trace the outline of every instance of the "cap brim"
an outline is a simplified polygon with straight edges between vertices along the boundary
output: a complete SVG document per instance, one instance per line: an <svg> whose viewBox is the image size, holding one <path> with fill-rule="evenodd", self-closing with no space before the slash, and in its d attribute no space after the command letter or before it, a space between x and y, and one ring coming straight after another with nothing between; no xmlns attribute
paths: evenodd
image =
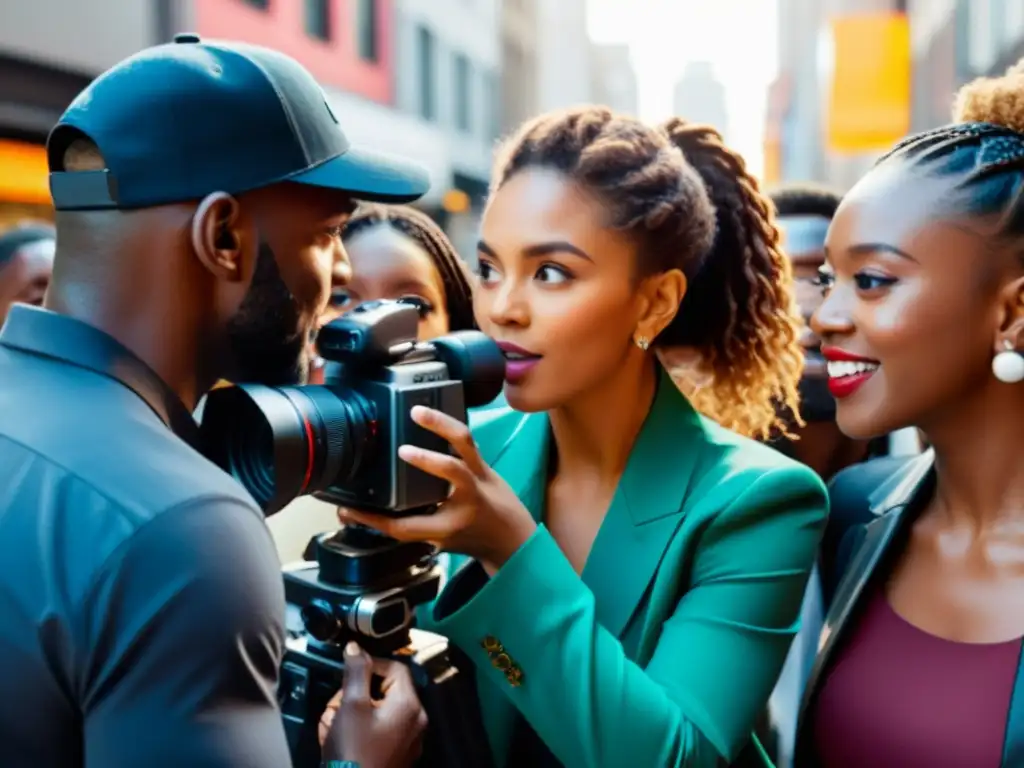
<svg viewBox="0 0 1024 768"><path fill-rule="evenodd" d="M407 203L420 199L430 188L430 178L427 170L410 161L383 153L356 148L351 148L343 154L287 179L292 182L350 193L355 199L386 203Z"/></svg>

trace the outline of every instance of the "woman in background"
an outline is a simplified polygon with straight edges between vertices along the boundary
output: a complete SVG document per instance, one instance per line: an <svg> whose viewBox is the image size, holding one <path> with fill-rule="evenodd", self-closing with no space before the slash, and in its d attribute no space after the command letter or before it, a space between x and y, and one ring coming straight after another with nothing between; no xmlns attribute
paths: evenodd
<svg viewBox="0 0 1024 768"><path fill-rule="evenodd" d="M435 515L392 519L348 511L343 519L368 524L399 540L427 540L474 559L454 575L424 623L457 644L474 666L485 728L498 765L691 767L710 768L735 758L765 706L787 652L826 515L825 489L814 473L751 439L773 433L794 411L802 361L789 265L779 250L770 207L744 165L713 129L676 120L656 128L594 106L547 114L528 122L501 150L483 223L474 304L478 325L501 345L508 359L505 392L510 407L480 413L472 431L434 410L415 408L412 418L453 445L455 456L402 447L402 459L453 484L452 496ZM698 407L720 423L698 414L665 368L670 367Z"/></svg>
<svg viewBox="0 0 1024 768"><path fill-rule="evenodd" d="M444 231L426 214L407 206L372 204L361 204L342 231L342 238L352 271L352 279L346 284L338 283L333 287L329 307L320 320L323 325L364 302L379 299L402 299L415 304L420 311L419 339L424 341L450 332L474 328L471 287L467 268ZM322 361L316 360L313 376L322 375Z"/></svg>
<svg viewBox="0 0 1024 768"><path fill-rule="evenodd" d="M875 519L847 535L844 575L834 599L806 701L795 764L801 768L903 768L1016 768L1024 763L1024 429L1024 69L1020 65L1001 78L979 80L964 87L959 95L955 124L905 139L847 194L828 232L825 298L812 321L822 340L840 428L852 438L867 439L907 427L920 427L933 449L910 461L882 487L863 477L864 466L846 469L843 504L859 503Z"/></svg>

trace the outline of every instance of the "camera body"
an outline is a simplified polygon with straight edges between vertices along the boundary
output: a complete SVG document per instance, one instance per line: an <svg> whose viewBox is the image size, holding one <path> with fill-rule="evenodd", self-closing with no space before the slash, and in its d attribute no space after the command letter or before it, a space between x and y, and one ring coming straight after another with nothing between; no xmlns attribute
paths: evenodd
<svg viewBox="0 0 1024 768"><path fill-rule="evenodd" d="M450 380L445 364L435 359L424 359L414 350L406 353L407 357L391 365L373 368L329 362L326 371L328 386L343 386L364 401L367 412L376 415L369 422L369 434L363 439L374 442L372 460L358 463L349 472L315 494L320 499L340 505L396 514L438 503L446 497L448 490L446 482L409 465L398 458L397 449L405 443L440 452L449 452L449 447L444 440L414 423L410 415L412 408L419 405L440 411L464 422L467 418L461 382Z"/></svg>
<svg viewBox="0 0 1024 768"><path fill-rule="evenodd" d="M278 387L244 384L215 390L208 395L201 427L202 452L246 487L268 515L276 513L298 496L312 494L328 502L397 516L423 510L447 498L448 484L400 460L396 452L403 443L441 452L450 451L445 441L411 421L410 410L417 405L427 406L465 422L467 407L488 403L498 395L504 380L504 356L494 343L480 332L464 330L424 343L416 341L419 317L417 306L399 301L369 301L320 329L316 346L327 362L324 385Z"/></svg>

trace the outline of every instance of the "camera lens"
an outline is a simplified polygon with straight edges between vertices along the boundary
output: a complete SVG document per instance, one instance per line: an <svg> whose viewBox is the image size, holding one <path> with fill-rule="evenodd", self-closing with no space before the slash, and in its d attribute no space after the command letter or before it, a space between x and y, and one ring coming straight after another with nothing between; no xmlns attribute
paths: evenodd
<svg viewBox="0 0 1024 768"><path fill-rule="evenodd" d="M238 480L251 494L268 516L278 511L295 497L321 490L333 484L345 484L352 479L371 446L373 407L365 398L351 390L339 392L324 386L274 388L258 385L241 385L214 390L208 395L201 426L201 449L207 457Z"/></svg>

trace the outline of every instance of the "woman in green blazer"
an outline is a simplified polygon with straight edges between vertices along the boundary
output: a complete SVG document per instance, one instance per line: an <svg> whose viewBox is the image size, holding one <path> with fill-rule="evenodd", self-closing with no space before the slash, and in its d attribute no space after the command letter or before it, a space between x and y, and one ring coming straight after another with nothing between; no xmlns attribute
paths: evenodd
<svg viewBox="0 0 1024 768"><path fill-rule="evenodd" d="M766 702L786 656L826 515L825 489L813 473L726 426L760 438L782 423L777 412L792 410L802 360L787 263L780 253L769 205L714 129L673 121L656 129L597 107L542 116L524 126L501 152L483 225L474 313L481 328L500 343L508 359L505 393L509 406L477 413L472 428L430 409L414 408L414 421L452 443L453 456L403 446L399 455L414 467L452 482L451 498L435 515L394 520L348 511L345 519L373 526L400 540L428 540L469 558L424 618L428 627L451 638L474 664L484 722L497 764L612 767L713 766L736 758Z"/></svg>

